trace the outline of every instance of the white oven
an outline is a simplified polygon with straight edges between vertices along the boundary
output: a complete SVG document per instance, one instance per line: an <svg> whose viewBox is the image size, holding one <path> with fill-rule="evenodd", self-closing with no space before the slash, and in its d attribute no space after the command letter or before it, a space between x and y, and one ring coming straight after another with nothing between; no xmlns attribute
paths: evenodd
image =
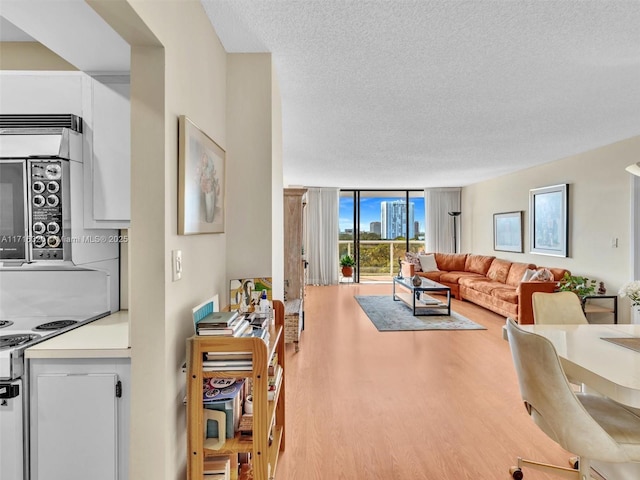
<svg viewBox="0 0 640 480"><path fill-rule="evenodd" d="M106 272L78 267L70 268L61 268L54 265L46 265L37 270L29 269L0 269L0 480L30 480L29 465L30 437L29 372L25 364L24 351L35 344L66 332L109 314L110 296L110 279Z"/></svg>
<svg viewBox="0 0 640 480"><path fill-rule="evenodd" d="M23 433L24 429L23 422L23 396L22 379L6 381L0 380L0 474L2 479L13 480L22 480L24 476L23 441Z"/></svg>

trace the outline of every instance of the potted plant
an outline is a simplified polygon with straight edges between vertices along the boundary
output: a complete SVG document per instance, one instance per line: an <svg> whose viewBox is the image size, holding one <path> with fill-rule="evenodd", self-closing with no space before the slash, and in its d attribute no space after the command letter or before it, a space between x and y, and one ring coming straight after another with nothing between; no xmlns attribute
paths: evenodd
<svg viewBox="0 0 640 480"><path fill-rule="evenodd" d="M340 259L340 264L342 268L342 273L343 277L351 277L353 274L353 268L355 264L355 261L353 257L345 253Z"/></svg>
<svg viewBox="0 0 640 480"><path fill-rule="evenodd" d="M558 283L558 291L572 291L582 299L585 296L594 294L596 285L596 280L590 279L586 277L570 275L567 271Z"/></svg>

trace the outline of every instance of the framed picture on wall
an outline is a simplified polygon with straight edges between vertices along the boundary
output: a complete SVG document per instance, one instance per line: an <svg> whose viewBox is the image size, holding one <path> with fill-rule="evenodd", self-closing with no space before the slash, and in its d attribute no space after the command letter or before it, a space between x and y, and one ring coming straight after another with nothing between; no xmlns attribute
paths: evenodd
<svg viewBox="0 0 640 480"><path fill-rule="evenodd" d="M523 229L522 227L523 211L513 211L515 212L494 213L493 218L494 242L494 250L499 251L516 252L523 253Z"/></svg>
<svg viewBox="0 0 640 480"><path fill-rule="evenodd" d="M568 257L568 233L569 213L568 196L569 188L568 184L557 185L530 190L529 201L530 253L540 254L564 257Z"/></svg>
<svg viewBox="0 0 640 480"><path fill-rule="evenodd" d="M179 119L179 179L178 234L183 235L224 232L225 201L225 152L221 147L189 120L186 116L182 115Z"/></svg>

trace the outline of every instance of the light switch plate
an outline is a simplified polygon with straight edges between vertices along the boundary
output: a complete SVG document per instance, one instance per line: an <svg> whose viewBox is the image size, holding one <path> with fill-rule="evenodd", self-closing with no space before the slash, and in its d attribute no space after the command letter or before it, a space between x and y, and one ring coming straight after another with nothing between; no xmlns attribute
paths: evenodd
<svg viewBox="0 0 640 480"><path fill-rule="evenodd" d="M172 278L174 282L180 280L182 276L182 254L181 250L172 250Z"/></svg>

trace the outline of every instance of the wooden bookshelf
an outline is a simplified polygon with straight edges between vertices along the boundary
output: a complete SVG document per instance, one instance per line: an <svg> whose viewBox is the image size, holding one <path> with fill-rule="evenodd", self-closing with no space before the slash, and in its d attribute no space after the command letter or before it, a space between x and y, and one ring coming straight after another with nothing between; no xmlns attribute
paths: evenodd
<svg viewBox="0 0 640 480"><path fill-rule="evenodd" d="M216 336L193 336L187 340L187 476L188 480L203 480L203 459L208 455L228 455L232 457L232 466L237 464L234 460L238 453L251 453L252 474L254 480L274 480L279 454L285 449L285 391L284 306L280 301L274 300L275 325L269 328L270 335L268 344L259 338ZM204 449L205 434L203 396L203 378L252 378L253 384L253 436L247 439L238 433L232 438L227 438L223 446L217 450ZM227 371L221 372L203 371L202 364L205 352L248 352L252 352L253 371ZM283 370L282 378L277 388L272 401L268 401L268 365L275 351L278 355L278 362ZM237 468L232 468L232 480L238 479ZM270 445L269 438L271 430L273 434Z"/></svg>

